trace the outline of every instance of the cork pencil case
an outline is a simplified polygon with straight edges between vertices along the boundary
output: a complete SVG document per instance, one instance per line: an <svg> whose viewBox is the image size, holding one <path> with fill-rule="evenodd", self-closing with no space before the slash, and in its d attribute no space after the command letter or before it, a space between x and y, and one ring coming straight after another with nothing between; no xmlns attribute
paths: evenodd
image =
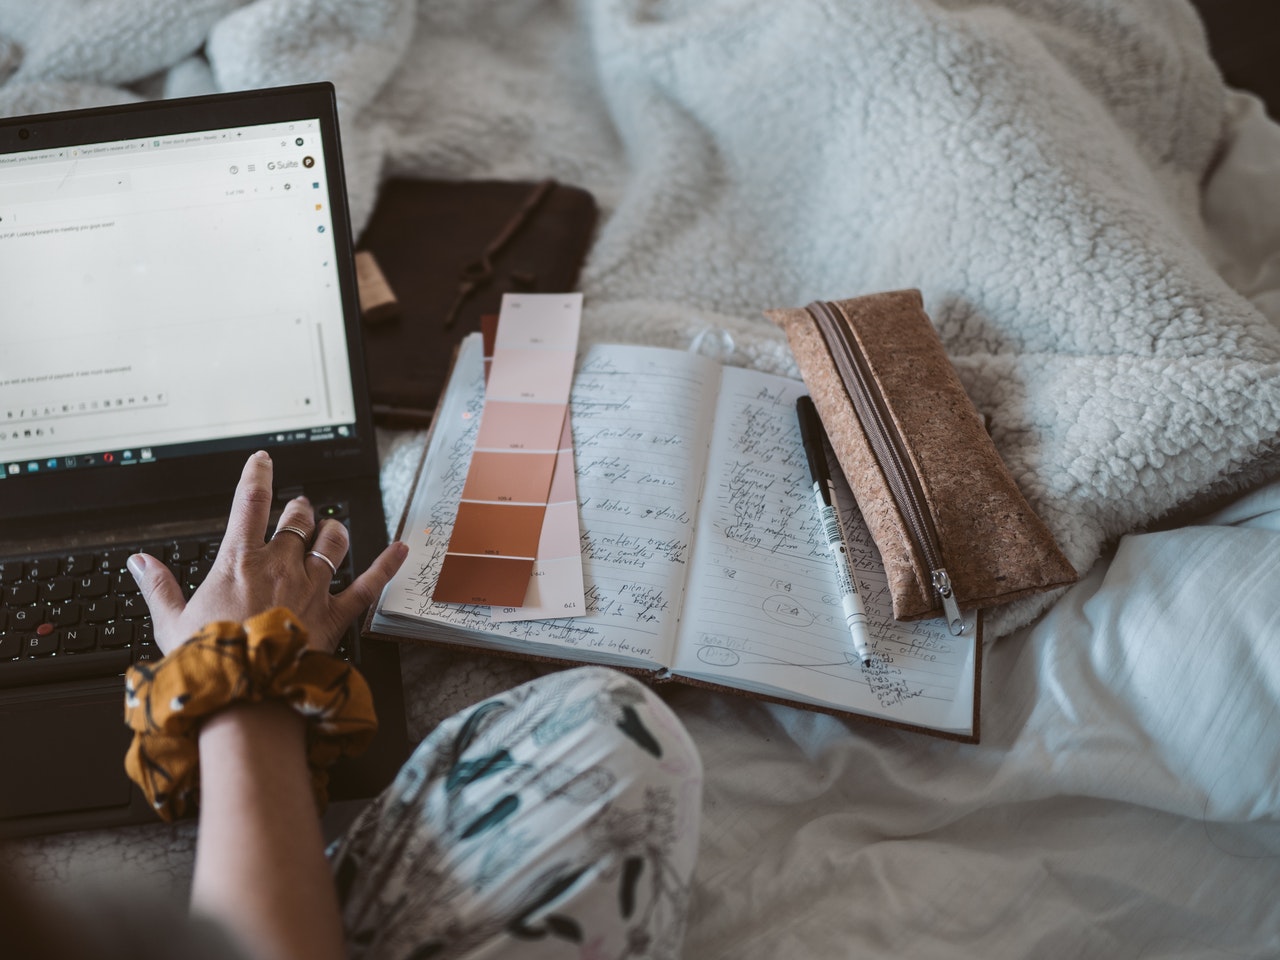
<svg viewBox="0 0 1280 960"><path fill-rule="evenodd" d="M838 301L818 301L806 307L765 311L784 331L841 466L884 563L897 620L945 615L954 633L962 629L962 610L995 606L1075 581L1078 575L1016 485L961 384L928 317L919 290L903 290Z"/></svg>

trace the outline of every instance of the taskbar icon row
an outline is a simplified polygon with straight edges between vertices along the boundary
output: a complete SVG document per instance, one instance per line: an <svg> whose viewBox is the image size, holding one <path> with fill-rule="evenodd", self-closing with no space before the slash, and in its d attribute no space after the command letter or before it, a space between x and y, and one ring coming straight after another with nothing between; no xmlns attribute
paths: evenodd
<svg viewBox="0 0 1280 960"><path fill-rule="evenodd" d="M11 476L56 472L84 467L149 462L155 459L152 447L97 452L88 454L62 456L7 463L0 468L0 475Z"/></svg>

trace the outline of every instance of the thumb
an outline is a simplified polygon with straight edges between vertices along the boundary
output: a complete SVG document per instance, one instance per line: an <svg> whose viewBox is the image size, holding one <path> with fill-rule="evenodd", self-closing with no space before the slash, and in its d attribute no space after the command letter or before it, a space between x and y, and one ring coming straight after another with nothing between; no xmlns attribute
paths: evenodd
<svg viewBox="0 0 1280 960"><path fill-rule="evenodd" d="M407 556L408 548L404 543L397 541L390 544L375 560L371 566L346 589L332 599L331 610L344 630L353 620L378 600L384 588L398 570Z"/></svg>
<svg viewBox="0 0 1280 960"><path fill-rule="evenodd" d="M185 603L180 586L167 566L161 561L146 554L139 553L128 557L127 569L134 578L146 603L158 633L172 620L179 616L185 607Z"/></svg>

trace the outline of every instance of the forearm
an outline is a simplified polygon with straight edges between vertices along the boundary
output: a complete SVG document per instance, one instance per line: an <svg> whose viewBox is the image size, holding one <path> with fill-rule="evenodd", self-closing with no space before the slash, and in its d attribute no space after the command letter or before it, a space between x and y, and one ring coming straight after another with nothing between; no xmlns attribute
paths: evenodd
<svg viewBox="0 0 1280 960"><path fill-rule="evenodd" d="M323 848L323 839L311 789L305 753L305 722L281 703L234 704L209 718L200 731L201 792L200 825L192 898L192 911L217 919L253 954L266 960L341 958L343 939L335 891Z"/></svg>
<svg viewBox="0 0 1280 960"><path fill-rule="evenodd" d="M331 569L347 555L351 540L344 524L336 518L316 519L311 503L302 495L289 500L270 535L273 465L266 451L257 451L245 461L221 544L208 576L188 601L168 566L148 554L131 555L127 564L148 606L163 661L128 671L124 715L134 734L125 767L164 820L182 816L195 801L194 786L199 783L200 828L192 897L192 910L216 919L254 955L269 960L341 958L345 950L335 888L325 856L307 760L307 722L283 702L300 698L337 731L320 754L360 751L377 726L368 684L348 665L327 656L302 656L302 649L330 654L355 618L379 595L408 553L404 543L392 544L343 591L331 592ZM236 701L249 688L266 699L259 704Z"/></svg>

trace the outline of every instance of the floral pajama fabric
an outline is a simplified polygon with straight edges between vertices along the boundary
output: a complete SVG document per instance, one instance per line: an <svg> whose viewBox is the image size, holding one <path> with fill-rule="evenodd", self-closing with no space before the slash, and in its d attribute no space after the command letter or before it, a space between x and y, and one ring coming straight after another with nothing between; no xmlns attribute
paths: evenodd
<svg viewBox="0 0 1280 960"><path fill-rule="evenodd" d="M587 960L678 957L698 839L702 770L697 752L677 718L651 690L627 676L602 668L583 668L549 675L481 703L443 722L418 748L394 781L330 850L351 958L362 960L425 960L429 958L581 958Z"/></svg>

